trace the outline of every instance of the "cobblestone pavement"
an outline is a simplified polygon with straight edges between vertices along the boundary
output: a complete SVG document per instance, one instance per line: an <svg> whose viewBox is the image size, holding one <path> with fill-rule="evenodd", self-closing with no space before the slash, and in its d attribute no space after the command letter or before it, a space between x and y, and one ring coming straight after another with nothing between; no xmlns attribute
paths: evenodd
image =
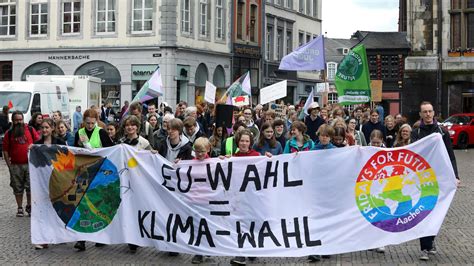
<svg viewBox="0 0 474 266"><path fill-rule="evenodd" d="M4 161L0 160L0 265L43 264L59 264L63 265L78 264L98 264L102 265L131 264L147 264L174 265L191 264L191 255L180 255L176 257L168 257L166 253L157 251L152 248L140 248L136 254L129 253L127 245L112 245L99 248L94 247L91 243L87 243L87 250L83 252L75 252L72 243L55 245L45 250L34 250L30 240L30 219L26 217L20 218L15 217L16 207L9 183L8 170ZM456 150L459 171L462 181L449 212L437 239L438 254L431 257L428 263L418 261L419 249L419 241L412 241L396 246L388 246L385 254L380 254L370 251L355 252L333 256L329 259L325 259L321 264L344 265L378 264L401 265L428 264L455 264L459 265L474 264L474 225L472 221L474 216L474 148L467 150ZM305 258L259 258L247 264L308 264ZM204 264L221 265L228 265L230 257L207 257Z"/></svg>

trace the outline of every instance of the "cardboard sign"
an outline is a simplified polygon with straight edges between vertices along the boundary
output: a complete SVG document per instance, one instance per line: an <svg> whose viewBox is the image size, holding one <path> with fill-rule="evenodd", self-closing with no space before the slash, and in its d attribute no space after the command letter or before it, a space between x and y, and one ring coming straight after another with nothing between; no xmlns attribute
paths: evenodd
<svg viewBox="0 0 474 266"><path fill-rule="evenodd" d="M287 80L286 80L279 82L266 87L261 89L260 92L260 104L264 104L283 98L287 96Z"/></svg>
<svg viewBox="0 0 474 266"><path fill-rule="evenodd" d="M284 104L271 104L271 109L275 111L276 115L276 117L281 118L279 119L285 120L286 118L286 111L287 111Z"/></svg>
<svg viewBox="0 0 474 266"><path fill-rule="evenodd" d="M381 102L382 100L382 95L383 81L381 80L371 80L371 101L376 102Z"/></svg>

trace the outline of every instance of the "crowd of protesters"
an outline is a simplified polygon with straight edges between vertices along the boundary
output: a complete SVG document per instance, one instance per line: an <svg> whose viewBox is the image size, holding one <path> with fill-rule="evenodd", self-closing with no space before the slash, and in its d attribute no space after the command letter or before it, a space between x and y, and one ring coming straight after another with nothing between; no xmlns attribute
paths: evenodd
<svg viewBox="0 0 474 266"><path fill-rule="evenodd" d="M329 104L321 108L317 103L312 103L306 111L302 105L284 105L278 113L272 108L272 104L238 108L234 107L232 128L226 128L222 125L216 125L217 115L215 105L206 103L191 107L185 102L178 102L175 112L164 102L158 106L154 101L145 105L138 102L127 103L117 114L108 103L101 107L93 106L81 113L81 107L77 106L73 118L72 126L64 121L60 112L54 112L50 118L45 118L39 113L33 114L30 122L26 123L21 112L13 112L12 123L8 124L3 116L0 130L6 132L3 144L4 156L11 173L11 184L18 205L17 216L24 216L23 203L23 192L27 195L26 214L31 214L27 151L31 144L58 144L93 149L122 144L130 145L139 150L149 150L162 156L173 163L182 160L204 160L211 157L252 156L273 156L281 154L338 148L355 145L388 148L405 146L434 132L441 133L451 159L458 179L456 164L448 132L437 123L432 105L428 101L420 104L420 120L413 127L408 124L406 118L401 114L384 116L383 106L377 105L371 109L367 106L356 106L352 112L336 104ZM421 238L422 260L429 260L428 255L436 253L433 237ZM230 261L236 264L245 264L246 258L238 256ZM84 241L78 241L74 247L82 252L86 249ZM192 263L203 263L203 256L197 255L193 258ZM320 255L313 255L308 258L311 262L322 260ZM138 246L129 244L130 251L135 252ZM36 245L37 249L47 248L47 245ZM380 247L376 252L384 252L386 248ZM169 255L174 256L179 255L170 251ZM99 248L104 244L96 243Z"/></svg>

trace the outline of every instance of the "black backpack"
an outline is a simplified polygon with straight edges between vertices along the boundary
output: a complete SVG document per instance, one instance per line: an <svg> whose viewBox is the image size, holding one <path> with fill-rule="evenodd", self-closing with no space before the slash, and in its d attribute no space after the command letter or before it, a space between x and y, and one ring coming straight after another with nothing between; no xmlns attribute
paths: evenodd
<svg viewBox="0 0 474 266"><path fill-rule="evenodd" d="M13 137L12 136L13 134L11 132L11 128L5 133L8 133L9 139L10 143L11 142ZM30 132L30 134L34 142L34 138L33 129L32 127L28 125L28 128Z"/></svg>

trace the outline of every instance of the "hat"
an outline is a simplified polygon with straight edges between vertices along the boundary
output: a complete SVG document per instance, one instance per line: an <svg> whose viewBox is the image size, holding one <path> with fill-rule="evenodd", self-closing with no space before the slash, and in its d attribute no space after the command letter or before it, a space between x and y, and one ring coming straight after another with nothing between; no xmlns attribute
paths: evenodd
<svg viewBox="0 0 474 266"><path fill-rule="evenodd" d="M320 108L318 102L314 102L310 104L308 108L308 113L311 113L312 109L318 109Z"/></svg>

